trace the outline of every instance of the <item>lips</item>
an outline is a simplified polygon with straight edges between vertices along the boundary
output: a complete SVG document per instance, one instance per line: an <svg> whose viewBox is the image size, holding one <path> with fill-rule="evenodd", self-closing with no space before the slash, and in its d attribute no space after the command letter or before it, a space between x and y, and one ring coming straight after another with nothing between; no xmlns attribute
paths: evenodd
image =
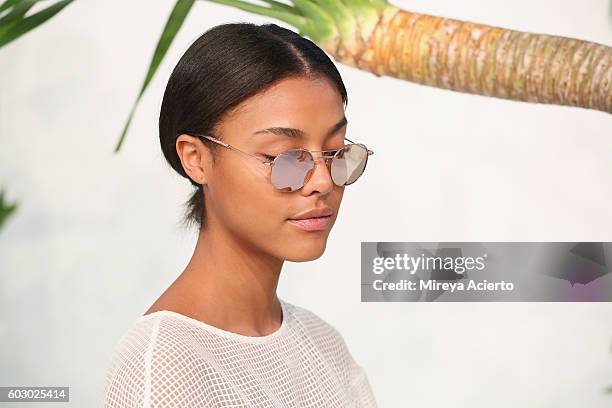
<svg viewBox="0 0 612 408"><path fill-rule="evenodd" d="M332 215L334 213L330 207L319 207L321 208L316 208L308 210L298 214L295 216L290 218L290 220L302 220L323 217L327 217Z"/></svg>
<svg viewBox="0 0 612 408"><path fill-rule="evenodd" d="M328 226L331 221L332 216L326 216L322 217L318 217L310 218L295 220L290 219L288 222L304 230L309 231L316 231L325 230Z"/></svg>
<svg viewBox="0 0 612 408"><path fill-rule="evenodd" d="M329 207L321 207L319 208L314 208L303 212L289 219L288 222L303 230L310 231L316 231L325 230L330 224L333 213L332 209Z"/></svg>

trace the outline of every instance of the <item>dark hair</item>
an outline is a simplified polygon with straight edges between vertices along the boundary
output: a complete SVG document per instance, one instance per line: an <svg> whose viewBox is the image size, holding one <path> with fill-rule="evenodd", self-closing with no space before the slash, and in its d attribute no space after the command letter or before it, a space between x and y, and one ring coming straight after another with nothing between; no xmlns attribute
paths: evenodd
<svg viewBox="0 0 612 408"><path fill-rule="evenodd" d="M196 189L186 203L183 224L202 226L206 223L203 187L187 175L178 156L175 145L178 135L185 133L213 134L221 118L244 100L264 90L280 80L292 76L325 77L335 86L341 95L345 108L348 101L347 93L339 72L327 54L313 42L292 31L273 24L256 25L252 23L231 23L216 26L206 31L192 43L176 65L169 78L162 101L159 119L159 133L161 148L166 160L175 171L189 180ZM210 148L214 160L215 150L221 147L204 138L200 139Z"/></svg>

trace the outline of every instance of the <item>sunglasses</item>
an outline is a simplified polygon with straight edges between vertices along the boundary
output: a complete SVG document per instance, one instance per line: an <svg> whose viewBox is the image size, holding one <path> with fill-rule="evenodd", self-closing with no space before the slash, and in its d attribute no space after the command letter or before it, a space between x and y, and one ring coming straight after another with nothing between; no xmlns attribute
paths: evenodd
<svg viewBox="0 0 612 408"><path fill-rule="evenodd" d="M315 153L320 154L329 167L334 184L341 186L349 185L355 182L364 172L368 159L374 152L361 143L355 143L346 138L350 143L339 149L312 151L300 148L287 150L276 156L266 156L273 160L269 161L236 148L212 136L187 133L193 136L202 137L220 145L239 152L257 160L262 163L271 167L271 181L275 188L283 192L290 192L300 190L313 174L315 163Z"/></svg>

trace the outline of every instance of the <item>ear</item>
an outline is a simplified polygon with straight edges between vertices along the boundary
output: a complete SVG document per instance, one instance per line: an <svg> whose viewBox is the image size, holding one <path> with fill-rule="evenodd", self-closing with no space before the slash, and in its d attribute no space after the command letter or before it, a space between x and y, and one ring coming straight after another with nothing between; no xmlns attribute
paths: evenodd
<svg viewBox="0 0 612 408"><path fill-rule="evenodd" d="M185 134L181 134L176 138L175 146L178 156L185 171L192 180L203 185L207 184L210 171L211 158L210 151L198 137Z"/></svg>

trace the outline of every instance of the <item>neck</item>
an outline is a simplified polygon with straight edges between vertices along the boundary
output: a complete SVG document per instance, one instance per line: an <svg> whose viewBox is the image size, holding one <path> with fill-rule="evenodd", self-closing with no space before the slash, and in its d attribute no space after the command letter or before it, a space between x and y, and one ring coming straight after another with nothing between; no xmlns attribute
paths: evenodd
<svg viewBox="0 0 612 408"><path fill-rule="evenodd" d="M276 291L283 261L261 251L249 244L219 225L212 222L200 230L194 252L187 266L175 283L186 302L187 311L214 326L247 335L264 335L275 331L281 322L280 305L277 298Z"/></svg>

